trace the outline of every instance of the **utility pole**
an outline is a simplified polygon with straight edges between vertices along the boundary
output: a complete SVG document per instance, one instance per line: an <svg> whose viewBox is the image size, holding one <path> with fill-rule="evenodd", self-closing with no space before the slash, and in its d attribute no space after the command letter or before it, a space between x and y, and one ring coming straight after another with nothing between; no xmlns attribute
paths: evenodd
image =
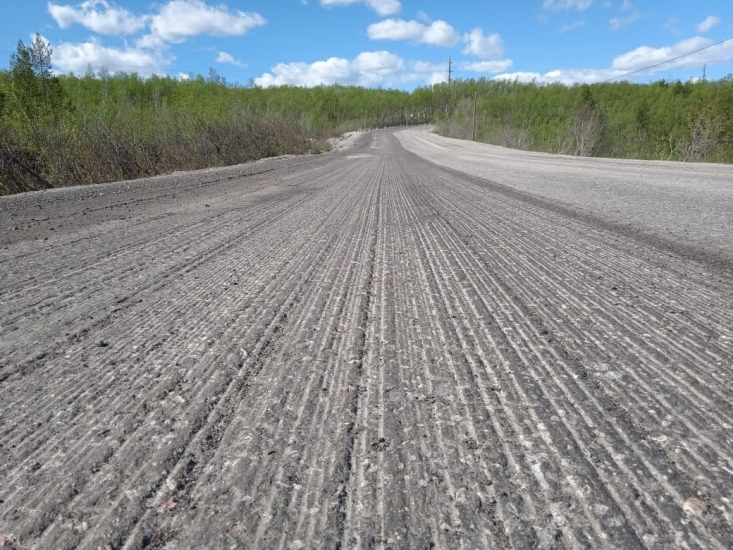
<svg viewBox="0 0 733 550"><path fill-rule="evenodd" d="M476 117L477 95L477 90L474 94L474 103L473 116L472 137L472 141L475 141L476 125Z"/></svg>
<svg viewBox="0 0 733 550"><path fill-rule="evenodd" d="M705 83L706 81L706 65L705 63L703 69L702 82Z"/></svg>
<svg viewBox="0 0 733 550"><path fill-rule="evenodd" d="M452 59L453 58L449 57L448 80L448 84L449 86L451 85L452 77Z"/></svg>

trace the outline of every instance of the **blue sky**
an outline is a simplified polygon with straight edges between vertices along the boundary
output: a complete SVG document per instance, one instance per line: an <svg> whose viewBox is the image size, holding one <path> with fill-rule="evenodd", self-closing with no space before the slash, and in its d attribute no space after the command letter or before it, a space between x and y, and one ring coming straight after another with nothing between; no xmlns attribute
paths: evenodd
<svg viewBox="0 0 733 550"><path fill-rule="evenodd" d="M1 0L0 57L5 67L20 38L28 43L32 34L38 31L54 48L53 63L58 72L84 73L90 64L94 69L180 76L208 75L210 66L231 82L266 86L282 84L310 85L337 83L410 89L446 80L450 56L456 78L505 78L573 83L604 81L733 38L733 3L729 0L475 0L161 0L154 2L146 0ZM733 73L733 40L627 78L636 81L699 78L706 64L708 77L715 79Z"/></svg>

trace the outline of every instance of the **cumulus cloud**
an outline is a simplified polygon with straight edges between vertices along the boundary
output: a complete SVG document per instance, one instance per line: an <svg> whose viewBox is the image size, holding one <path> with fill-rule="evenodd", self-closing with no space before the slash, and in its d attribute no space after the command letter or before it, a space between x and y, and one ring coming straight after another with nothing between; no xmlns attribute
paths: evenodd
<svg viewBox="0 0 733 550"><path fill-rule="evenodd" d="M48 11L61 28L67 28L74 24L79 24L97 33L114 35L135 34L149 26L149 33L137 40L137 48L146 49L158 49L170 43L180 43L193 36L204 34L212 36L241 36L253 28L265 24L267 20L258 13L239 11L232 11L224 5L209 5L203 0L171 0L160 6L156 14L137 15L106 0L87 0L77 5L64 5L48 2Z"/></svg>
<svg viewBox="0 0 733 550"><path fill-rule="evenodd" d="M71 5L62 5L49 2L48 7L49 13L61 28L67 28L74 24L79 24L97 33L114 35L133 34L139 31L145 26L147 17L143 16L137 16L124 8L112 4L104 0L88 0L75 6Z"/></svg>
<svg viewBox="0 0 733 550"><path fill-rule="evenodd" d="M138 43L138 47L157 47L167 43L180 43L193 36L204 34L212 36L241 36L253 28L266 24L266 19L259 14L253 12L231 11L224 5L214 6L206 4L203 0L172 0L162 6L158 14L151 17L150 28L150 34L142 38Z"/></svg>
<svg viewBox="0 0 733 550"><path fill-rule="evenodd" d="M614 58L611 68L626 71L632 71L642 69L651 65L673 59L676 59L661 67L650 69L650 73L673 69L679 69L698 68L705 64L713 64L728 61L733 58L733 42L727 42L713 46L713 40L701 37L694 37L689 39L683 40L672 46L659 48L654 48L643 46ZM707 49L690 55L686 55L691 52L711 46ZM676 58L683 55L687 56L680 59Z"/></svg>
<svg viewBox="0 0 733 550"><path fill-rule="evenodd" d="M543 4L543 8L548 11L562 11L571 10L584 11L591 7L594 1L590 0L544 0Z"/></svg>
<svg viewBox="0 0 733 550"><path fill-rule="evenodd" d="M500 60L471 62L460 63L459 68L464 71L489 74L501 73L509 70L513 65L513 61L510 59L504 59Z"/></svg>
<svg viewBox="0 0 733 550"><path fill-rule="evenodd" d="M467 45L463 52L465 54L472 54L484 59L502 56L504 52L504 43L500 36L496 34L485 36L481 28L475 28L470 33L465 34L463 38Z"/></svg>
<svg viewBox="0 0 733 550"><path fill-rule="evenodd" d="M556 83L562 83L568 85L583 83L592 83L605 80L614 76L610 71L606 70L582 69L571 69L569 70L554 70L543 74L536 72L523 72L505 73L494 76L495 80L507 80L523 82Z"/></svg>
<svg viewBox="0 0 733 550"><path fill-rule="evenodd" d="M413 62L410 72L403 77L403 81L410 81L421 80L429 85L441 83L447 81L448 69L448 62L436 63L421 61ZM501 60L468 62L462 62L454 65L460 72L470 72L484 74L494 74L509 70L513 64L512 60L508 59Z"/></svg>
<svg viewBox="0 0 733 550"><path fill-rule="evenodd" d="M329 7L332 6L344 6L358 4L364 4L375 11L382 16L392 15L401 12L401 4L399 0L320 0L321 5Z"/></svg>
<svg viewBox="0 0 733 550"><path fill-rule="evenodd" d="M720 23L720 19L716 16L712 15L707 17L704 21L700 22L696 27L697 31L701 33L706 33L710 30L715 26Z"/></svg>
<svg viewBox="0 0 733 550"><path fill-rule="evenodd" d="M389 19L373 24L368 27L367 32L369 37L374 40L380 39L391 40L408 40L419 41L423 34L425 27L422 23L413 20L409 21L398 19Z"/></svg>
<svg viewBox="0 0 733 550"><path fill-rule="evenodd" d="M497 75L495 79L516 80L527 82L534 80L538 82L560 82L565 84L592 83L620 77L634 71L642 71L638 74L652 75L664 71L684 69L697 69L704 64L713 65L717 63L727 62L733 59L733 41L712 46L714 41L701 37L693 37L668 47L654 48L643 46L614 58L609 69L558 69L546 73L532 72L522 72L504 73ZM651 66L668 61L664 65L653 67ZM704 47L709 47L702 51L696 51Z"/></svg>
<svg viewBox="0 0 733 550"><path fill-rule="evenodd" d="M299 62L278 64L273 68L271 73L266 73L260 77L254 79L254 83L258 86L266 87L284 85L311 86L337 84L367 86L374 86L398 81L405 70L405 64L402 58L386 51L362 52L352 60L334 57L325 60L312 63Z"/></svg>
<svg viewBox="0 0 733 550"><path fill-rule="evenodd" d="M235 58L230 54L223 51L219 51L216 59L216 63L229 64L240 67L244 67L247 65L243 62Z"/></svg>
<svg viewBox="0 0 733 550"><path fill-rule="evenodd" d="M367 30L369 38L375 40L408 40L413 42L445 46L453 46L460 40L460 36L451 25L440 19L429 24L424 24L415 20L387 19L370 25Z"/></svg>
<svg viewBox="0 0 733 550"><path fill-rule="evenodd" d="M410 74L405 77L406 81L422 80L429 85L438 84L447 81L448 63L434 63L421 61L413 62L411 75Z"/></svg>
<svg viewBox="0 0 733 550"><path fill-rule="evenodd" d="M123 48L105 47L97 38L83 43L63 43L53 46L53 63L62 72L73 72L82 75L90 65L94 71L104 68L111 72L119 71L139 74L145 76L163 73L162 68L166 61L160 55L136 48Z"/></svg>

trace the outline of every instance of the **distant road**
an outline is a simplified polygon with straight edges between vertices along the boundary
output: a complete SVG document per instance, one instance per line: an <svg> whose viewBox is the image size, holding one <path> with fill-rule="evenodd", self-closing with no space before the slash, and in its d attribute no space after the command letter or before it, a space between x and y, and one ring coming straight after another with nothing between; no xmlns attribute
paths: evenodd
<svg viewBox="0 0 733 550"><path fill-rule="evenodd" d="M676 241L688 242L724 253L726 257L733 258L733 165L585 158L520 151L466 141L446 138L430 133L425 126L396 134L404 147L440 165L455 169L561 203L573 205L635 229L644 229Z"/></svg>
<svg viewBox="0 0 733 550"><path fill-rule="evenodd" d="M351 148L323 155L274 159L237 167L0 198L0 539L21 548L410 548L575 547L612 548L733 547L733 225L731 167L552 157L439 138L420 129L362 134Z"/></svg>

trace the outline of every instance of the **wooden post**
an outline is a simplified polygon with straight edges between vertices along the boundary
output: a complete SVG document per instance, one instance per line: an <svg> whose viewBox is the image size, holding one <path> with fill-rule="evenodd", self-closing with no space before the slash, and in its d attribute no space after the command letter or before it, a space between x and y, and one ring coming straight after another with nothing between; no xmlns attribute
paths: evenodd
<svg viewBox="0 0 733 550"><path fill-rule="evenodd" d="M472 141L475 141L476 125L476 116L477 96L477 92L475 92L474 95L474 103L473 116L472 137Z"/></svg>

